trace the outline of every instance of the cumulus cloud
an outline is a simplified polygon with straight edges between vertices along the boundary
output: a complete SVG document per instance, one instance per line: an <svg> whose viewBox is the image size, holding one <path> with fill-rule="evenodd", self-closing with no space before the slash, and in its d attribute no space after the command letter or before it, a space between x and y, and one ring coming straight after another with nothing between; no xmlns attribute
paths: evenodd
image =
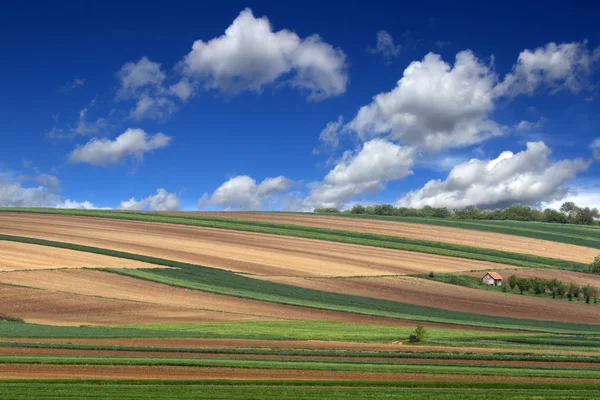
<svg viewBox="0 0 600 400"><path fill-rule="evenodd" d="M84 208L89 209L98 208L88 201L80 202L73 201L69 199L63 200L57 192L58 178L44 174L35 179L39 182L39 186L29 187L25 187L20 183L14 182L6 178L0 179L0 207L21 207L30 208L39 207L62 208Z"/></svg>
<svg viewBox="0 0 600 400"><path fill-rule="evenodd" d="M138 201L134 198L121 202L119 208L126 210L142 210L147 209L155 211L175 211L180 209L180 201L176 193L170 193L163 188L159 188L156 194L147 197Z"/></svg>
<svg viewBox="0 0 600 400"><path fill-rule="evenodd" d="M345 128L355 132L364 140L379 136L429 150L438 150L451 147L462 147L481 142L489 138L503 133L502 127L487 117L494 109L494 99L493 90L497 78L491 66L483 63L469 50L458 53L453 66L443 61L439 55L432 53L427 54L423 60L412 62L405 70L403 76L392 91L376 95L371 104L362 107L352 121L347 124Z"/></svg>
<svg viewBox="0 0 600 400"><path fill-rule="evenodd" d="M80 87L84 86L86 80L77 78L73 80L73 81L61 86L58 90L62 93L67 93L72 90L77 88Z"/></svg>
<svg viewBox="0 0 600 400"><path fill-rule="evenodd" d="M117 100L136 99L135 107L130 111L129 118L136 120L151 119L155 120L164 119L177 111L177 106L168 96L176 96L186 101L193 93L191 86L185 86L185 82L182 81L168 88L164 88L164 82L166 78L166 74L162 71L161 64L151 61L146 57L142 57L139 61L125 63L117 74L120 84L117 94Z"/></svg>
<svg viewBox="0 0 600 400"><path fill-rule="evenodd" d="M266 85L286 79L288 83L302 90L309 91L309 100L319 100L344 93L348 80L345 54L322 40L317 34L302 39L295 33L286 29L275 32L266 17L256 18L250 9L244 9L221 36L208 41L198 40L194 42L191 52L185 56L181 64L183 73L187 76L200 80L206 88L234 94L244 91L261 91Z"/></svg>
<svg viewBox="0 0 600 400"><path fill-rule="evenodd" d="M391 63L392 59L396 58L399 54L402 47L401 45L397 45L395 44L392 36L388 32L384 30L377 31L377 41L376 46L368 48L368 52L375 54L380 54L384 59L386 63Z"/></svg>
<svg viewBox="0 0 600 400"><path fill-rule="evenodd" d="M81 109L78 114L78 120L74 126L70 124L65 128L61 128L56 126L50 129L46 134L47 137L54 139L68 139L77 136L86 136L96 134L102 134L108 128L108 120L101 117L91 121L88 120L88 115L90 111L96 104L96 100L92 100L88 106Z"/></svg>
<svg viewBox="0 0 600 400"><path fill-rule="evenodd" d="M70 200L71 199L67 199L63 201L62 201L55 205L55 208L68 209L111 209L109 208L105 208L97 207L92 203L88 201L79 202Z"/></svg>
<svg viewBox="0 0 600 400"><path fill-rule="evenodd" d="M576 181L568 188L566 196L560 199L553 201L541 203L540 207L544 209L546 208L550 208L558 210L564 202L572 202L581 207L600 208L600 183L596 181L588 182Z"/></svg>
<svg viewBox="0 0 600 400"><path fill-rule="evenodd" d="M277 196L289 190L293 182L284 176L273 177L264 179L259 185L256 180L246 175L241 175L230 179L217 188L211 196L205 194L198 204L199 208L204 208L210 205L216 205L227 209L244 210L262 210L268 202Z"/></svg>
<svg viewBox="0 0 600 400"><path fill-rule="evenodd" d="M590 163L582 159L565 160L554 162L549 158L551 151L543 142L529 142L525 150L515 154L509 151L502 152L496 159L488 160L473 159L468 162L455 166L450 172L446 180L430 180L421 189L410 192L396 202L397 206L420 208L424 206L458 208L473 205L489 208L506 206L517 203L533 205L562 198L565 194L564 183L575 177L577 173L587 169Z"/></svg>
<svg viewBox="0 0 600 400"><path fill-rule="evenodd" d="M194 87L187 78L182 78L178 83L174 84L169 87L169 93L170 93L178 97L181 101L186 102L194 93Z"/></svg>
<svg viewBox="0 0 600 400"><path fill-rule="evenodd" d="M362 149L356 153L346 152L341 160L325 177L323 181L312 185L312 190L304 202L304 206L308 208L325 207L339 207L345 202L357 196L378 191L384 188L386 182L401 179L413 173L410 167L414 164L416 153L414 147L400 146L382 139L374 139L364 143Z"/></svg>
<svg viewBox="0 0 600 400"><path fill-rule="evenodd" d="M142 160L144 153L167 146L172 138L161 133L157 133L153 135L148 135L143 129L129 129L114 140L94 138L84 145L78 147L69 154L69 161L73 163L88 163L93 165L104 166L118 163L128 157L133 157Z"/></svg>
<svg viewBox="0 0 600 400"><path fill-rule="evenodd" d="M593 52L588 51L586 42L577 42L557 44L551 41L543 47L539 47L532 51L527 49L520 53L516 64L513 69L495 89L498 95L515 96L522 94L531 94L542 85L549 87L554 91L564 90L576 93L582 90L586 85L588 77L595 63L600 60L600 46Z"/></svg>

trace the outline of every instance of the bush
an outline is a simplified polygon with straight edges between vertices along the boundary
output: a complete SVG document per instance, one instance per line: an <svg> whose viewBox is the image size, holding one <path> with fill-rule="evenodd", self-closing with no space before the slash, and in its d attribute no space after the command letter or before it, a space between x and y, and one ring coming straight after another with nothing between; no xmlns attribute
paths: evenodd
<svg viewBox="0 0 600 400"><path fill-rule="evenodd" d="M409 339L411 343L418 343L420 342L427 337L428 333L425 327L420 325L418 326L417 326L414 332L410 335Z"/></svg>
<svg viewBox="0 0 600 400"><path fill-rule="evenodd" d="M596 274L600 274L600 255L599 255L595 257L594 261L590 264L589 268L589 272L592 273Z"/></svg>
<svg viewBox="0 0 600 400"><path fill-rule="evenodd" d="M340 210L336 208L330 207L326 208L318 208L314 209L314 212L317 213L340 213Z"/></svg>
<svg viewBox="0 0 600 400"><path fill-rule="evenodd" d="M0 314L0 323L1 321L12 322L17 322L22 323L24 322L23 319L15 316Z"/></svg>
<svg viewBox="0 0 600 400"><path fill-rule="evenodd" d="M435 278L435 273L432 271L427 275L431 278Z"/></svg>

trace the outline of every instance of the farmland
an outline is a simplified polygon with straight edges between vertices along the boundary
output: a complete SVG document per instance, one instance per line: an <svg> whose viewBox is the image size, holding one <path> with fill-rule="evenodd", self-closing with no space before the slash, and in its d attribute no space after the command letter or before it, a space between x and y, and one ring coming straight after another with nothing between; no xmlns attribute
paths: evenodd
<svg viewBox="0 0 600 400"><path fill-rule="evenodd" d="M469 288L417 277L428 273L478 276L484 271L576 279L579 284L598 285L598 276L583 272L598 252L593 245L597 233L591 228L547 226L501 223L495 231L456 225L432 229L429 220L409 221L357 219L296 214L166 214L137 212L13 209L0 211L0 377L13 398L36 397L42 392L58 398L93 392L95 396L130 398L195 397L200 392L214 398L324 397L329 398L426 398L433 388L446 398L594 398L600 396L600 313L597 305ZM416 344L409 340L418 324L424 326L427 334ZM528 233L519 236L506 229ZM485 389L485 397L473 391Z"/></svg>

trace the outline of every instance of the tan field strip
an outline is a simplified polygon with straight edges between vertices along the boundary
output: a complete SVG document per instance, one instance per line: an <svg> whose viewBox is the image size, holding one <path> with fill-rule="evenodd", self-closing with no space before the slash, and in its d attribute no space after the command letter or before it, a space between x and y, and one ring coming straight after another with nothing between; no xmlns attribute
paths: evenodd
<svg viewBox="0 0 600 400"><path fill-rule="evenodd" d="M139 323L172 322L227 321L262 320L268 318L206 310L164 306L160 305L98 297L12 286L0 285L0 303L2 312L8 315L14 315L23 318L26 322L53 325L105 325Z"/></svg>
<svg viewBox="0 0 600 400"><path fill-rule="evenodd" d="M0 241L0 271L31 270L62 268L83 268L87 267L92 268L152 268L161 267L155 265L136 261L77 251L30 244L21 243L6 241Z"/></svg>
<svg viewBox="0 0 600 400"><path fill-rule="evenodd" d="M598 249L524 237L519 237L503 234L464 229L403 222L322 216L267 213L219 212L192 212L184 214L205 215L213 217L224 217L260 221L286 223L299 225L338 229L372 233L435 241L515 252L587 263L591 262L598 253Z"/></svg>
<svg viewBox="0 0 600 400"><path fill-rule="evenodd" d="M148 366L58 365L12 364L0 364L0 379L153 379L185 380L204 379L235 379L258 380L352 380L403 381L479 381L483 378L479 375L428 374L384 372L332 371L277 369L218 368L212 367ZM495 376L485 376L484 379L489 382L571 382L600 383L600 379L557 378Z"/></svg>
<svg viewBox="0 0 600 400"><path fill-rule="evenodd" d="M600 307L588 304L577 304L549 299L538 298L507 293L500 293L462 287L413 277L397 276L398 277L342 278L333 278L263 277L261 279L315 289L361 296L366 296L449 310L498 316L528 319L595 324L600 323Z"/></svg>
<svg viewBox="0 0 600 400"><path fill-rule="evenodd" d="M420 253L273 235L169 224L116 220L100 218L10 213L0 213L0 233L4 234L39 238L124 251L241 272L256 274L296 276L371 276L420 273L432 271L439 272L452 272L468 270L485 270L511 267L501 264Z"/></svg>

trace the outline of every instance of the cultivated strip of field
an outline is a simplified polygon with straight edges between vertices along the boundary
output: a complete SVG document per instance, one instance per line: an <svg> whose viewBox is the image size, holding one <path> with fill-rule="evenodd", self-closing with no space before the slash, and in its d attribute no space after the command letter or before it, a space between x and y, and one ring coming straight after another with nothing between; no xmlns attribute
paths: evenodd
<svg viewBox="0 0 600 400"><path fill-rule="evenodd" d="M64 268L156 268L156 265L136 261L96 254L56 248L31 244L6 241L0 241L0 271L33 270Z"/></svg>
<svg viewBox="0 0 600 400"><path fill-rule="evenodd" d="M112 299L95 296L86 296L70 293L42 290L24 287L0 285L0 302L2 313L9 315L16 315L32 323L58 325L69 325L78 326L84 324L123 324L144 321L148 323L161 321L165 322L178 320L182 322L213 321L227 321L259 319L260 317L198 309L188 309L181 307L150 304L139 302ZM0 324L0 328L4 327L5 323Z"/></svg>
<svg viewBox="0 0 600 400"><path fill-rule="evenodd" d="M316 215L356 219L362 219L384 221L393 221L422 224L434 226L450 227L474 230L484 232L491 232L545 240L593 248L600 249L600 228L596 226L588 226L538 222L518 221L469 220L434 218L406 217L366 215L334 213L317 214Z"/></svg>
<svg viewBox="0 0 600 400"><path fill-rule="evenodd" d="M553 301L549 299L538 298L527 296L516 296L510 293L492 292L446 284L429 280L405 276L383 277L347 278L314 278L276 277L260 277L263 279L286 284L325 291L378 298L401 302L470 313L494 315L502 317L508 315L517 318L583 323L600 323L600 310L592 305ZM520 272L530 270L519 270L517 274L526 276ZM477 276L482 274L464 273Z"/></svg>
<svg viewBox="0 0 600 400"><path fill-rule="evenodd" d="M96 304L106 299L143 303L149 308L152 304L157 306L155 314L164 312L153 321L149 321L150 315L141 316L146 322L163 322L171 318L175 321L181 318L180 314L184 313L185 317L183 321L206 322L215 321L236 321L285 319L290 320L313 320L359 322L378 322L383 324L402 325L413 325L409 322L384 318L374 318L364 315L344 313L285 305L174 287L106 272L90 270L52 270L48 271L25 271L0 273L0 283L26 286L45 290L45 294L56 293L54 298L67 297L71 294L84 295L96 300L92 307L87 303L82 303L77 309L79 317L84 316L88 321L82 322L74 320L80 324L101 320L105 324L122 324L122 317L116 316L117 322L110 322L110 315ZM44 323L60 325L66 313L71 312L72 306L67 309L54 302L47 305L37 305L35 314L31 315L31 310L18 309L10 312L32 322L41 323L36 314L43 309ZM24 291L25 299L16 292L3 308L12 309L10 305L22 302L32 302L29 291ZM134 313L128 318L127 324L142 323Z"/></svg>
<svg viewBox="0 0 600 400"><path fill-rule="evenodd" d="M598 253L597 249L531 238L522 238L517 239L512 235L489 232L474 231L469 229L430 225L397 221L374 220L355 218L339 218L314 214L268 213L258 212L181 212L173 214L185 216L195 215L209 217L216 217L256 221L271 222L363 232L425 240L431 240L462 245L479 247L567 260L585 263L590 263Z"/></svg>
<svg viewBox="0 0 600 400"><path fill-rule="evenodd" d="M0 233L46 239L99 247L192 263L239 272L258 274L302 276L341 276L407 274L429 272L450 272L470 270L483 270L499 267L494 263L404 251L274 235L168 224L91 218L17 214L0 214Z"/></svg>
<svg viewBox="0 0 600 400"><path fill-rule="evenodd" d="M481 314L472 314L366 297L362 297L303 288L250 278L227 271L117 251L28 238L1 236L5 240L33 243L62 248L67 248L136 260L172 267L167 269L106 269L108 271L147 280L190 289L276 303L381 317L477 327L522 330L531 330L556 333L575 333L596 332L599 326L583 324L566 324L561 322L528 320L504 317L497 317Z"/></svg>
<svg viewBox="0 0 600 400"><path fill-rule="evenodd" d="M324 240L325 241L364 245L374 247L409 251L500 263L533 268L538 267L550 267L566 269L587 269L587 264L577 262L497 250L439 242L342 230L255 221L233 220L215 217L189 217L174 215L166 215L138 212L59 210L44 210L35 210L41 214L60 214L124 220L166 223L173 225L208 227L230 230ZM6 225L18 218L14 213L0 214L0 221ZM35 216L30 214L23 214L28 216L35 221ZM12 232L19 232L14 230L19 227L11 226ZM39 219L50 221L48 216Z"/></svg>

